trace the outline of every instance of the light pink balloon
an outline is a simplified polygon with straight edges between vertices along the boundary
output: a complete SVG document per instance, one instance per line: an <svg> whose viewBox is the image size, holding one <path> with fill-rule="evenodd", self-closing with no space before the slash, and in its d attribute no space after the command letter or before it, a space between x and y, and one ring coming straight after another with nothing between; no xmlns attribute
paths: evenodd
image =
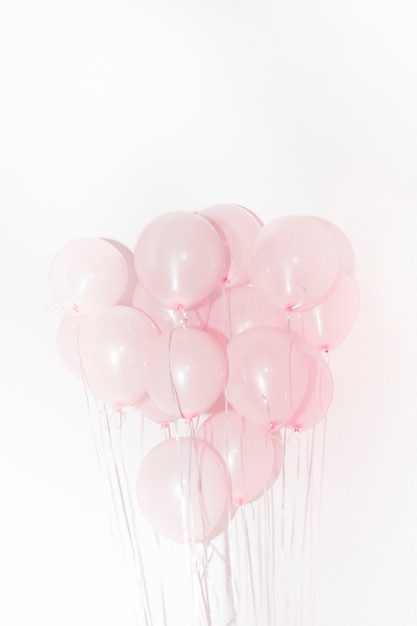
<svg viewBox="0 0 417 626"><path fill-rule="evenodd" d="M199 213L219 230L225 240L228 260L228 268L225 283L225 287L236 287L248 283L249 279L248 274L248 254L255 238L261 229L261 225L251 212L240 206L235 204L217 204L207 207Z"/></svg>
<svg viewBox="0 0 417 626"><path fill-rule="evenodd" d="M270 299L272 304L284 310L305 310L321 302L330 290L335 280L339 267L339 257L336 243L332 235L317 221L312 218L300 216L279 217L263 227L255 240L249 255L249 276L254 287Z"/></svg>
<svg viewBox="0 0 417 626"><path fill-rule="evenodd" d="M156 327L149 317L133 308L122 306L112 306L87 322L80 346L86 379L91 391L96 398L110 405L120 406L134 404L145 393L144 370L145 361L152 345L157 338L158 332Z"/></svg>
<svg viewBox="0 0 417 626"><path fill-rule="evenodd" d="M128 273L127 284L124 293L118 301L117 304L128 306L132 306L133 294L137 284L138 280L135 268L133 252L125 245L118 241L111 239L103 239L115 247L123 257L125 261Z"/></svg>
<svg viewBox="0 0 417 626"><path fill-rule="evenodd" d="M174 417L161 410L149 397L148 395L145 395L144 398L137 402L136 406L143 416L147 419L155 423L162 425L168 424L174 421Z"/></svg>
<svg viewBox="0 0 417 626"><path fill-rule="evenodd" d="M346 337L356 321L359 311L360 299L358 286L354 277L340 271L332 289L321 303L308 311L300 313L302 335L305 341L314 348L327 351L338 347Z"/></svg>
<svg viewBox="0 0 417 626"><path fill-rule="evenodd" d="M277 428L283 426L290 418L302 401L308 385L308 364L299 340L281 330L270 328L258 328L245 331L232 338L227 347L229 370L227 388L228 397L234 409L249 420L268 428Z"/></svg>
<svg viewBox="0 0 417 626"><path fill-rule="evenodd" d="M57 327L56 334L56 345L58 353L62 361L72 374L79 378L82 378L81 354L79 345L82 331L85 324L86 318L66 313L61 319Z"/></svg>
<svg viewBox="0 0 417 626"><path fill-rule="evenodd" d="M203 300L193 307L178 311L166 308L159 304L145 289L139 281L135 288L133 295L132 303L134 307L148 314L156 324L161 332L167 331L175 327L182 326L194 327L204 329L207 323L210 310L210 303L208 299Z"/></svg>
<svg viewBox="0 0 417 626"><path fill-rule="evenodd" d="M128 278L128 270L122 254L110 243L100 238L83 238L73 240L64 245L54 256L49 267L49 284L51 292L60 306L68 312L88 316L98 313L106 308L119 302L126 289Z"/></svg>
<svg viewBox="0 0 417 626"><path fill-rule="evenodd" d="M228 468L231 484L231 500L234 505L240 505L246 502L253 500L264 487L271 473L273 464L273 448L270 436L263 427L253 424L234 410L218 413L208 418L197 431L197 436L213 446L223 458Z"/></svg>
<svg viewBox="0 0 417 626"><path fill-rule="evenodd" d="M182 437L165 440L152 449L143 460L138 472L137 483L137 493L139 504L143 514L154 528L164 536L176 542L201 542L208 538L215 528L218 532L218 524L222 517L227 506L229 486L226 467L220 456L212 447L196 438L192 440Z"/></svg>
<svg viewBox="0 0 417 626"><path fill-rule="evenodd" d="M166 413L180 416L188 420L207 411L215 402L223 391L227 375L227 364L226 357L216 340L204 331L191 328L187 329L178 328L171 332L163 333L153 345L146 363L145 374L146 390L153 402Z"/></svg>
<svg viewBox="0 0 417 626"><path fill-rule="evenodd" d="M311 428L321 421L326 415L331 404L333 396L333 378L329 366L323 360L321 354L314 357L308 357L309 367L309 381L306 393L302 402L291 418L284 427L294 430L301 431Z"/></svg>
<svg viewBox="0 0 417 626"><path fill-rule="evenodd" d="M209 296L221 281L225 263L225 253L224 244L215 228L207 220L195 213L176 211L159 216L147 225L139 237L134 251L136 272L141 283L151 296L163 306L171 309L190 308Z"/></svg>
<svg viewBox="0 0 417 626"><path fill-rule="evenodd" d="M276 431L270 434L270 438L273 449L273 459L272 468L264 487L257 495L254 500L256 500L263 496L267 491L273 488L281 473L284 461L284 450L281 433L281 429L280 431Z"/></svg>
<svg viewBox="0 0 417 626"><path fill-rule="evenodd" d="M276 307L272 306L269 301L261 293L250 286L241 286L224 291L212 304L207 324L207 329L215 332L229 339L233 336L251 328L267 327L286 328L288 323L286 314Z"/></svg>
<svg viewBox="0 0 417 626"><path fill-rule="evenodd" d="M346 234L336 225L328 220L315 216L311 216L327 229L335 239L337 245L339 256L339 268L349 274L350 274L354 271L356 263L355 254L352 246Z"/></svg>

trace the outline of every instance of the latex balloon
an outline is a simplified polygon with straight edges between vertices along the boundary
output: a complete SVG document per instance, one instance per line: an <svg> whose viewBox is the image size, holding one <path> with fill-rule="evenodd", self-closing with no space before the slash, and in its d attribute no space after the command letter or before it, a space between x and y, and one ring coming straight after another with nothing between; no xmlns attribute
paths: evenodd
<svg viewBox="0 0 417 626"><path fill-rule="evenodd" d="M308 385L308 364L299 340L284 331L271 328L258 328L245 331L232 338L227 349L229 369L227 387L228 398L234 409L254 423L261 424L266 428L279 428L287 422L303 400Z"/></svg>
<svg viewBox="0 0 417 626"><path fill-rule="evenodd" d="M251 286L240 286L223 292L212 304L206 328L229 339L233 336L251 328L267 327L286 328L288 323L287 318L283 311L271 305L265 297Z"/></svg>
<svg viewBox="0 0 417 626"><path fill-rule="evenodd" d="M336 242L339 256L339 268L349 274L350 274L354 271L356 263L355 254L351 244L345 233L336 225L330 221L316 216L311 216L326 228L334 238Z"/></svg>
<svg viewBox="0 0 417 626"><path fill-rule="evenodd" d="M153 402L166 413L179 416L188 420L207 411L215 402L223 391L227 374L227 364L226 357L216 340L203 330L178 328L171 332L163 333L153 345L146 363L145 374L146 390Z"/></svg>
<svg viewBox="0 0 417 626"><path fill-rule="evenodd" d="M260 231L262 226L252 213L239 205L231 204L217 204L208 207L201 211L200 215L209 220L220 232L226 244L228 264L228 268L225 283L225 287L236 287L248 283L249 279L248 274L248 256L249 250L256 236Z"/></svg>
<svg viewBox="0 0 417 626"><path fill-rule="evenodd" d="M208 418L197 431L197 436L213 446L223 458L227 466L231 482L231 496L233 505L240 505L246 502L253 500L264 487L271 473L273 464L273 448L270 435L260 426L253 424L233 410L218 413Z"/></svg>
<svg viewBox="0 0 417 626"><path fill-rule="evenodd" d="M218 532L218 524L223 517L227 506L229 485L226 467L220 456L212 447L196 438L192 440L188 438L172 438L164 441L152 449L144 458L139 469L137 480L137 493L139 504L144 516L159 533L176 542L187 543L200 542L208 538L214 529Z"/></svg>
<svg viewBox="0 0 417 626"><path fill-rule="evenodd" d="M279 217L264 226L256 238L249 255L249 276L253 286L270 299L272 304L284 310L305 310L321 302L330 290L336 278L339 267L339 259L336 242L326 228L312 218L300 216Z"/></svg>
<svg viewBox="0 0 417 626"><path fill-rule="evenodd" d="M91 391L95 397L110 405L116 405L120 406L134 404L145 393L144 370L145 361L152 345L158 335L157 329L149 317L133 308L122 306L113 306L86 322L86 329L80 345L86 379Z"/></svg>
<svg viewBox="0 0 417 626"><path fill-rule="evenodd" d="M145 289L139 281L135 288L133 295L132 303L134 307L147 313L156 324L162 333L176 327L182 326L187 327L194 327L204 329L206 326L210 310L210 303L208 299L204 299L193 307L187 309L183 309L178 311L164 307L156 301Z"/></svg>
<svg viewBox="0 0 417 626"><path fill-rule="evenodd" d="M49 284L51 292L60 306L68 312L87 316L96 314L108 307L118 303L125 292L128 279L128 270L122 254L110 243L100 238L83 238L73 240L64 245L54 256L49 267Z"/></svg>
<svg viewBox="0 0 417 626"><path fill-rule="evenodd" d="M353 326L359 313L360 299L358 286L354 277L340 271L333 287L324 300L314 308L299 314L301 319L301 331L303 339L311 346L319 350L331 350L339 346L344 340Z"/></svg>
<svg viewBox="0 0 417 626"><path fill-rule="evenodd" d="M133 252L121 242L111 239L103 239L115 247L120 253L125 261L127 269L127 284L124 293L118 301L117 304L128 306L132 306L133 294L137 284L138 280L135 268Z"/></svg>
<svg viewBox="0 0 417 626"><path fill-rule="evenodd" d="M136 404L136 406L144 417L149 420L162 426L166 425L174 421L174 417L168 414L163 411L151 400L147 394L140 400Z"/></svg>
<svg viewBox="0 0 417 626"><path fill-rule="evenodd" d="M163 306L175 310L183 308L188 309L206 298L221 282L225 264L225 253L224 244L215 228L199 214L178 211L162 215L150 222L139 236L134 252L136 272L141 283L151 296Z"/></svg>
<svg viewBox="0 0 417 626"><path fill-rule="evenodd" d="M309 368L309 381L306 393L302 402L285 427L298 431L302 431L310 428L316 425L326 416L332 402L334 385L333 384L333 378L329 366L323 360L321 354L314 357L308 356Z"/></svg>

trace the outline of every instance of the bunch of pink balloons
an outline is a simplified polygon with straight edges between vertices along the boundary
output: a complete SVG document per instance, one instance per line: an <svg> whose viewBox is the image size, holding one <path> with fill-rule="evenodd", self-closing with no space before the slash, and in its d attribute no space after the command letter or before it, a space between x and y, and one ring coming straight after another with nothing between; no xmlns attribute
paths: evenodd
<svg viewBox="0 0 417 626"><path fill-rule="evenodd" d="M67 367L84 381L97 400L114 407L136 406L147 419L164 426L177 421L189 426L189 436L166 439L149 452L139 468L137 484L138 499L145 517L163 534L176 541L201 541L222 531L232 508L257 498L278 478L283 456L280 429L287 428L302 431L313 427L326 416L333 397L333 379L325 354L341 344L353 326L359 311L359 292L353 273L356 260L349 240L336 225L319 217L285 216L264 224L254 212L236 204L218 204L195 213L178 211L164 214L151 221L139 235L133 252L117 241L94 238L77 239L64 245L52 259L49 272L50 290L65 312L57 330L57 349Z"/></svg>

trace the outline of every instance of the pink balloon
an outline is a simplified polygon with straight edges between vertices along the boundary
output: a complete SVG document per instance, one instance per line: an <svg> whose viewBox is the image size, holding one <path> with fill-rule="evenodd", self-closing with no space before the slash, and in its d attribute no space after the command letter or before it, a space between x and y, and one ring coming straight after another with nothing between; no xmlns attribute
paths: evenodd
<svg viewBox="0 0 417 626"><path fill-rule="evenodd" d="M208 207L201 211L200 215L207 219L221 234L226 244L227 255L228 259L228 269L225 283L226 287L236 287L248 283L249 279L248 274L248 256L249 250L256 236L262 227L258 220L254 216L251 212L240 206L235 204L217 204Z"/></svg>
<svg viewBox="0 0 417 626"><path fill-rule="evenodd" d="M110 243L99 238L81 238L68 242L54 255L49 268L49 282L50 290L60 306L70 313L89 316L98 313L106 308L119 302L126 289L128 278L128 270L124 259L120 252Z"/></svg>
<svg viewBox="0 0 417 626"><path fill-rule="evenodd" d="M276 431L270 434L270 438L273 449L273 459L272 468L264 487L257 495L254 500L256 500L263 496L267 491L273 488L281 473L284 461L284 449L282 441L281 431Z"/></svg>
<svg viewBox="0 0 417 626"><path fill-rule="evenodd" d="M139 236L134 252L136 270L139 280L151 296L163 306L175 310L182 308L188 309L207 297L221 281L225 263L225 247L215 228L205 219L198 214L177 211L162 215L150 222Z"/></svg>
<svg viewBox="0 0 417 626"><path fill-rule="evenodd" d="M288 322L285 313L277 308L272 306L266 298L251 286L241 286L224 291L212 304L207 324L207 329L224 336L229 339L233 336L251 328L267 327L286 328Z"/></svg>
<svg viewBox="0 0 417 626"><path fill-rule="evenodd" d="M290 418L302 401L308 385L308 364L299 340L281 330L270 328L259 328L245 331L232 338L227 347L229 370L227 391L230 402L236 411L250 420L267 428L277 428L283 426Z"/></svg>
<svg viewBox="0 0 417 626"><path fill-rule="evenodd" d="M132 308L123 306L112 306L86 323L86 331L83 335L80 347L83 358L83 362L86 379L91 391L95 397L110 405L120 406L134 404L145 393L144 370L145 361L152 345L158 336L158 332L153 322L143 313Z"/></svg>
<svg viewBox="0 0 417 626"><path fill-rule="evenodd" d="M246 502L253 500L264 487L271 473L273 464L273 448L270 435L262 427L252 423L233 410L218 413L208 418L197 431L197 436L211 445L217 450L224 460L228 468L231 484L231 500L234 505L240 505Z"/></svg>
<svg viewBox="0 0 417 626"><path fill-rule="evenodd" d="M128 306L132 306L133 293L138 282L134 261L134 256L132 251L122 243L112 239L103 239L115 247L121 254L125 261L128 273L126 288L123 294L116 304Z"/></svg>
<svg viewBox="0 0 417 626"><path fill-rule="evenodd" d="M80 350L81 334L83 330L85 322L85 318L67 313L61 318L56 331L56 345L58 353L62 361L72 374L82 379L81 355Z"/></svg>
<svg viewBox="0 0 417 626"><path fill-rule="evenodd" d="M132 302L134 307L148 314L158 327L161 332L167 331L175 327L182 326L194 327L204 329L207 323L210 310L210 303L208 299L203 300L193 307L186 310L185 309L178 311L166 308L159 304L145 289L139 281L134 291Z"/></svg>
<svg viewBox="0 0 417 626"><path fill-rule="evenodd" d="M197 438L193 440L183 437L178 439L173 438L164 441L156 446L146 455L139 469L137 480L137 493L139 504L144 516L159 533L176 542L201 542L208 538L215 528L218 532L218 524L222 517L227 506L229 485L226 467L219 454L211 447Z"/></svg>
<svg viewBox="0 0 417 626"><path fill-rule="evenodd" d="M161 335L153 345L146 363L145 374L146 390L153 402L166 413L180 416L188 420L207 411L214 403L223 391L227 374L227 364L226 357L216 340L204 331L191 328L187 329L177 328L172 333L168 332Z"/></svg>
<svg viewBox="0 0 417 626"><path fill-rule="evenodd" d="M358 286L354 277L340 271L332 289L321 303L308 311L300 313L302 336L307 343L314 348L327 351L338 347L344 340L356 321L359 311L360 298Z"/></svg>
<svg viewBox="0 0 417 626"><path fill-rule="evenodd" d="M314 357L308 357L309 367L309 381L307 391L301 404L284 427L299 431L308 429L314 426L322 420L326 415L331 404L333 396L333 378L329 367L323 360L321 354Z"/></svg>
<svg viewBox="0 0 417 626"><path fill-rule="evenodd" d="M336 242L328 230L312 218L300 216L280 217L264 226L257 237L249 255L249 275L253 286L270 299L272 304L284 310L305 310L321 302L330 290L335 280L339 267L339 258Z"/></svg>
<svg viewBox="0 0 417 626"><path fill-rule="evenodd" d="M339 268L349 274L350 274L354 271L356 263L355 254L351 244L345 233L337 226L333 223L323 218L311 216L317 221L325 227L331 234L334 238L337 245L339 256Z"/></svg>
<svg viewBox="0 0 417 626"><path fill-rule="evenodd" d="M174 417L166 413L159 408L149 397L150 396L145 395L144 398L137 402L136 406L143 416L147 419L162 426L170 423L174 421Z"/></svg>

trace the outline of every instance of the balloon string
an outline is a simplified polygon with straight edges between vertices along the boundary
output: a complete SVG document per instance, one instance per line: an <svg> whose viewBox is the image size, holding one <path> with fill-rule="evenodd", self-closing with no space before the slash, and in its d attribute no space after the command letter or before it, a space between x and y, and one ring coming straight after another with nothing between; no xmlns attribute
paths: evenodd
<svg viewBox="0 0 417 626"><path fill-rule="evenodd" d="M160 564L160 591L162 608L163 620L163 626L167 626L167 617L166 610L165 591L164 568L162 553L160 542L159 534L155 529L154 533L156 542L158 547L159 558Z"/></svg>
<svg viewBox="0 0 417 626"><path fill-rule="evenodd" d="M256 603L256 597L255 592L253 570L251 549L250 547L249 534L246 516L246 510L245 505L240 506L241 512L242 523L243 527L246 551L248 562L249 573L251 594L252 600L252 605L255 623L254 626L258 626L258 621Z"/></svg>
<svg viewBox="0 0 417 626"><path fill-rule="evenodd" d="M122 471L119 465L114 449L113 439L109 417L106 405L103 405L106 424L107 434L114 472L119 499L122 509L122 516L128 535L129 542L131 549L131 554L133 561L138 585L140 593L144 595L144 611L146 624L152 625L149 603L142 561L138 561L137 554L136 537L134 527L129 519L128 508L126 502L126 489L123 483ZM131 513L133 516L133 507L130 506ZM141 581L143 582L145 588L142 588ZM140 576L138 573L138 566L140 570ZM132 505L131 500L130 505Z"/></svg>
<svg viewBox="0 0 417 626"><path fill-rule="evenodd" d="M134 550L133 554L135 563L135 571L140 592L144 595L145 602L149 615L150 623L152 624L150 605L142 556L140 548L140 542L137 533L137 527L131 491L129 487L129 481L123 451L123 428L125 420L125 416L121 408L119 411L119 445L118 449L121 468L120 474L123 480L122 490L126 495L131 518L131 525Z"/></svg>
<svg viewBox="0 0 417 626"><path fill-rule="evenodd" d="M315 622L316 592L317 557L321 534L322 508L323 484L324 480L325 458L327 431L327 416L323 419L322 434L321 461L320 468L320 475L319 498L317 532L315 550L313 580L311 617L312 615L312 626L314 626Z"/></svg>
<svg viewBox="0 0 417 626"><path fill-rule="evenodd" d="M129 569L128 565L127 552L117 502L113 478L107 454L107 447L104 436L99 408L96 400L96 426L94 422L89 397L88 389L87 385L88 383L83 362L80 346L80 328L77 329L77 348L79 360L82 383L88 411L97 461L102 480L103 485L107 484L110 494L113 512L119 538L119 543L122 548L122 555L126 573ZM151 624L150 617L150 613L149 600L146 591L144 598L142 589L140 588L142 599L142 609L147 626ZM115 541L113 524L110 512L111 508L108 508L110 527L114 541ZM136 610L136 605L134 602L133 609L135 616L135 620L139 625L139 619ZM104 478L104 469L105 467L107 482ZM100 441L101 454L99 450L98 441ZM146 587L145 577L143 575L143 581ZM104 463L101 457L104 456Z"/></svg>

